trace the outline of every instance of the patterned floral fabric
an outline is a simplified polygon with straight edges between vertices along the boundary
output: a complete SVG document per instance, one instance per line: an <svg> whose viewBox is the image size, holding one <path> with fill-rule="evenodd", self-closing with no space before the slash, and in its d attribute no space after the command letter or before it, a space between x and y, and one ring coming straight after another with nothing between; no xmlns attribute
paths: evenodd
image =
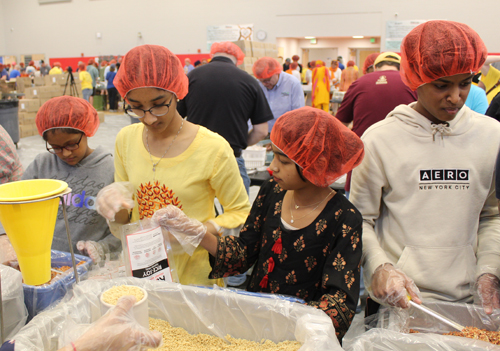
<svg viewBox="0 0 500 351"><path fill-rule="evenodd" d="M352 204L341 194L337 194L330 200L317 218L307 227L297 230L286 230L281 223L281 209L285 191L272 179L262 186L239 238L232 236L218 238L216 257L209 256L212 269L211 279L235 275L245 272L256 262L247 290L257 292L275 293L294 296L304 299L308 305L321 309L331 317L338 337L340 341L349 327L354 316L359 296L360 261L362 254L361 240L362 226L362 216Z"/></svg>
<svg viewBox="0 0 500 351"><path fill-rule="evenodd" d="M0 125L0 184L20 180L23 173L23 168L19 158L17 154L16 149L11 137L4 128Z"/></svg>

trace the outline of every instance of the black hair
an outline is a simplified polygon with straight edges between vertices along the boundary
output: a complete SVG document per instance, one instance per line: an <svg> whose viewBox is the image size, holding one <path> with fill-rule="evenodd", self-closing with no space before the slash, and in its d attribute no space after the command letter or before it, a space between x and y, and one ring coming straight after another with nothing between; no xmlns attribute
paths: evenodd
<svg viewBox="0 0 500 351"><path fill-rule="evenodd" d="M307 181L303 175L301 167L299 165L295 164L296 168L300 178L301 178L301 180L305 182Z"/></svg>
<svg viewBox="0 0 500 351"><path fill-rule="evenodd" d="M194 62L194 67L196 67L202 63L200 62L202 61L198 60Z"/></svg>
<svg viewBox="0 0 500 351"><path fill-rule="evenodd" d="M48 137L48 133L50 132L55 133L53 132L59 131L68 134L85 134L81 131L73 128L51 128L53 129L46 130L43 134L42 136L44 140L45 141L47 142Z"/></svg>
<svg viewBox="0 0 500 351"><path fill-rule="evenodd" d="M385 65L392 66L396 67L398 70L399 72L400 68L400 63L389 61L381 61L375 65L376 68L380 68ZM390 57L392 56L388 56L386 57ZM396 59L395 57L394 59Z"/></svg>

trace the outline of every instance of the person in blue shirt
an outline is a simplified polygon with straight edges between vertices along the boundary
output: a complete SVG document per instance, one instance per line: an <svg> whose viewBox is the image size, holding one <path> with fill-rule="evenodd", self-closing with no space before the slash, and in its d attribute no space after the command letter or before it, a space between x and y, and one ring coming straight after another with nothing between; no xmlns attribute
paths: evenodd
<svg viewBox="0 0 500 351"><path fill-rule="evenodd" d="M20 67L21 66L17 65L12 69L10 70L9 75L10 79L12 79L16 78L20 76Z"/></svg>
<svg viewBox="0 0 500 351"><path fill-rule="evenodd" d="M485 114L489 106L485 90L484 90L479 87L475 85L471 84L470 92L464 104L472 110L481 114Z"/></svg>
<svg viewBox="0 0 500 351"><path fill-rule="evenodd" d="M269 57L263 57L256 61L252 68L254 75L259 81L267 100L273 114L274 119L268 122L268 131L270 133L277 119L285 113L305 106L304 93L300 82L297 78L290 74L282 72L282 67L276 59Z"/></svg>
<svg viewBox="0 0 500 351"><path fill-rule="evenodd" d="M105 78L107 82L107 90L109 99L109 103L110 111L115 113L118 109L118 94L117 90L114 85L114 79L116 75L116 65L111 63L110 67L110 71L107 73Z"/></svg>
<svg viewBox="0 0 500 351"><path fill-rule="evenodd" d="M3 80L7 81L11 78L9 78L9 73L5 67L5 65L1 64L0 65L0 79L5 79Z"/></svg>

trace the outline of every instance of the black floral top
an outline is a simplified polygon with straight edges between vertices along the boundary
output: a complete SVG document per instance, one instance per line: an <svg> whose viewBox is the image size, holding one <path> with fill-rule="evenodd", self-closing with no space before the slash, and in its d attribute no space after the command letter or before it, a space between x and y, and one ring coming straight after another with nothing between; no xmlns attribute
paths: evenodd
<svg viewBox="0 0 500 351"><path fill-rule="evenodd" d="M281 208L286 191L271 179L262 186L239 238L232 236L218 238L216 257L209 256L212 270L209 276L212 279L235 275L246 272L256 261L254 269L247 287L247 291L284 294L298 297L305 300L308 305L321 309L331 317L338 337L340 341L349 327L355 313L359 295L360 262L362 254L361 238L362 230L362 216L358 211L343 195L338 193L331 198L316 220L306 227L298 230L288 230L283 227L281 220Z"/></svg>

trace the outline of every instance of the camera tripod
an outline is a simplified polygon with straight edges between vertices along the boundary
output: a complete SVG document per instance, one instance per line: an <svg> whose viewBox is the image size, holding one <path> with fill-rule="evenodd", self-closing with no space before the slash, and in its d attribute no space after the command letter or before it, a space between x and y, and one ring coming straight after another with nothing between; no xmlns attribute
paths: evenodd
<svg viewBox="0 0 500 351"><path fill-rule="evenodd" d="M69 66L67 70L68 74L64 90L63 95L66 95L66 90L68 87L69 84L69 90L68 95L73 96L79 97L78 91L72 72L72 68L70 67Z"/></svg>

